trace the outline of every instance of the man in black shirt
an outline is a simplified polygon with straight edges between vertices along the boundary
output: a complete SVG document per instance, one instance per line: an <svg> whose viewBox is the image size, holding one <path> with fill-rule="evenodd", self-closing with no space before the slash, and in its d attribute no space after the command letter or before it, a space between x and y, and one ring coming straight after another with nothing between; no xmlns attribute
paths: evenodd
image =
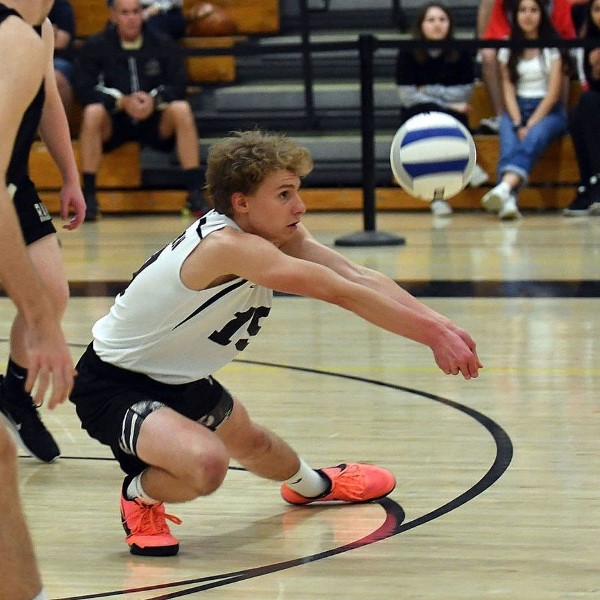
<svg viewBox="0 0 600 600"><path fill-rule="evenodd" d="M175 146L183 172L185 186L188 191L187 208L197 217L208 210L202 196L203 181L200 167L198 135L192 110L185 97L187 77L181 48L168 37L159 34L145 27L140 0L115 0L111 8L111 23L100 33L88 39L81 49L76 62L75 91L84 108L80 134L80 145L84 193L88 207L87 220L96 220L98 208L95 192L95 178L103 152L109 151L130 140L136 140L160 150L169 151Z"/></svg>

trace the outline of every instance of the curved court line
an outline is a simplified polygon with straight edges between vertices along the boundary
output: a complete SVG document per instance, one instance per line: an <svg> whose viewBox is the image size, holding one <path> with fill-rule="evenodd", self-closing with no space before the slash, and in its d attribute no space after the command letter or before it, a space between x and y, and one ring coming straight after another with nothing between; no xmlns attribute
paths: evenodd
<svg viewBox="0 0 600 600"><path fill-rule="evenodd" d="M313 562L339 554L360 548L415 528L442 516L460 507L485 491L498 480L507 469L513 457L513 446L509 436L503 428L489 417L474 409L440 396L412 388L362 377L318 369L255 361L236 359L236 362L298 371L341 378L401 391L426 398L457 410L474 419L490 433L496 445L496 456L491 466L481 479L464 492L438 508L412 520L404 523L405 514L401 506L389 498L384 498L378 502L386 512L386 519L378 529L360 539L338 547L295 559L229 573L132 589L60 598L54 600L86 600L122 596L126 594L140 593L190 585L187 589L149 597L145 600L168 600L231 584Z"/></svg>

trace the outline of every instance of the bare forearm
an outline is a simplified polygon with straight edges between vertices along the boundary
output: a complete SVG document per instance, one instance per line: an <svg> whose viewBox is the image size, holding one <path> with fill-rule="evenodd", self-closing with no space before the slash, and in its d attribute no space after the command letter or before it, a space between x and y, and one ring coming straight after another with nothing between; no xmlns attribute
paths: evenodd
<svg viewBox="0 0 600 600"><path fill-rule="evenodd" d="M73 150L67 118L60 98L52 96L45 102L40 125L40 135L47 147L49 152L60 171L64 183L75 183L79 181L79 176Z"/></svg>

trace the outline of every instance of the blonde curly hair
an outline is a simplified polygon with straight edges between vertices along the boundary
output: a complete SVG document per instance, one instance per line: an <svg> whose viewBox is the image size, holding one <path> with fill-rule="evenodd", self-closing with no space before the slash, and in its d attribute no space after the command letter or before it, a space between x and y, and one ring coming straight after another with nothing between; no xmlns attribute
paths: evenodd
<svg viewBox="0 0 600 600"><path fill-rule="evenodd" d="M207 159L206 184L207 194L215 209L223 214L232 216L231 196L236 192L247 194L253 194L269 174L277 170L287 170L302 178L313 170L313 161L309 151L284 134L263 132L259 130L232 132L230 137L223 138L212 146Z"/></svg>

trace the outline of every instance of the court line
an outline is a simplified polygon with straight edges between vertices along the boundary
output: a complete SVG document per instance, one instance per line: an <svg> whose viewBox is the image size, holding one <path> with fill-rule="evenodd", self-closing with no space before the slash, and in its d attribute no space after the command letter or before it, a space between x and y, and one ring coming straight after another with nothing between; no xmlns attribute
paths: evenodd
<svg viewBox="0 0 600 600"><path fill-rule="evenodd" d="M262 576L320 560L363 547L405 532L425 524L462 506L484 492L500 478L510 465L513 455L513 445L507 433L500 425L484 414L472 408L440 396L405 386L352 375L311 368L267 362L237 359L234 362L303 372L350 380L413 394L436 402L457 410L475 420L489 432L496 446L496 456L491 466L481 479L464 492L436 509L405 523L404 522L405 513L401 506L388 497L378 501L386 513L385 521L378 529L360 539L338 547L295 559L239 571L139 588L60 598L54 600L90 600L158 590L191 585L192 587L147 598L146 600L169 600Z"/></svg>
<svg viewBox="0 0 600 600"><path fill-rule="evenodd" d="M600 297L600 280L570 280L563 280L451 280L396 280L396 283L417 297L439 297L454 298L458 297L501 298L523 297L536 298L544 297L555 298L595 298ZM98 281L69 281L70 297L114 297L123 292L130 281L114 280L102 280ZM0 287L0 297L6 297L5 293ZM283 294L275 294L279 296L286 296Z"/></svg>

